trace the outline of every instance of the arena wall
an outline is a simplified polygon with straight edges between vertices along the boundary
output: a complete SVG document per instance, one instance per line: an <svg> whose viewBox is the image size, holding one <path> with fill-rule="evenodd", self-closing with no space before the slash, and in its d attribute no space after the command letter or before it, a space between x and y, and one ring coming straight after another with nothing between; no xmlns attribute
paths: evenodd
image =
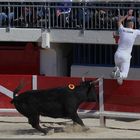
<svg viewBox="0 0 140 140"><path fill-rule="evenodd" d="M109 111L128 112L136 113L140 112L140 93L139 95L140 88L139 86L140 82L139 80L135 81L136 80L125 80L123 84L123 86L118 85L116 81L117 80L104 79L103 89L104 103L105 111ZM32 75L28 76L24 75L0 75L0 94L1 100L0 105L0 109L14 109L14 106L9 102L12 98L13 92L12 92L22 79L23 80L28 84L20 91L23 92L27 90L33 89L33 83L36 84L32 81L33 79ZM36 79L37 85L36 89L48 89L57 87L61 87L68 86L68 84L72 83L76 85L80 82L81 82L81 78L73 77L74 78L66 77L51 77L41 76L37 76ZM94 110L98 111L99 107L98 103L92 103L84 102L79 108L79 109L90 110ZM97 94L99 94L99 86L96 87ZM95 78L89 78L94 80L97 78L93 77Z"/></svg>
<svg viewBox="0 0 140 140"><path fill-rule="evenodd" d="M109 79L111 78L110 75L112 71L113 67L112 65L112 67L100 66L101 67L97 66L92 66L76 65L72 65L71 68L71 77L76 77L74 76L80 77L86 73L86 75L84 76L89 77L95 77L93 76L98 77L103 76L104 78ZM133 80L139 80L140 78L140 73L139 75L140 69L140 68L130 68L129 75L128 73L128 78L126 79Z"/></svg>

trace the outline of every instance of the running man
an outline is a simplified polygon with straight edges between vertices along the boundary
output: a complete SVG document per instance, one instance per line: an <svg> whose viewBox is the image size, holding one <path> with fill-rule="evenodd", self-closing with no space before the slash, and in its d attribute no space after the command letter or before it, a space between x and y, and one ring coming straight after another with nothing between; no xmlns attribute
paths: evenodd
<svg viewBox="0 0 140 140"><path fill-rule="evenodd" d="M133 20L127 20L127 25L126 29L122 24L122 21L123 23L125 19L129 19L130 15L128 11L128 14L125 16L120 18L118 22L119 34L120 37L118 47L116 52L115 53L114 58L115 62L115 66L112 73L111 72L111 77L114 78L116 78L119 85L122 85L123 83L123 79L125 79L127 78L130 66L131 54L134 42L135 42L135 38L139 35L140 35L140 30L134 29L132 28L134 28L134 24Z"/></svg>

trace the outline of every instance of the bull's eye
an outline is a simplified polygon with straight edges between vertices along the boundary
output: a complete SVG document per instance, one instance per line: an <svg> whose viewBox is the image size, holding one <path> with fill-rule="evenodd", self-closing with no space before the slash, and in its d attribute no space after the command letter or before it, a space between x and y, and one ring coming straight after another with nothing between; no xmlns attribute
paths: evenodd
<svg viewBox="0 0 140 140"><path fill-rule="evenodd" d="M74 88L75 90L75 85L74 84L70 84L68 85L69 89L73 90Z"/></svg>

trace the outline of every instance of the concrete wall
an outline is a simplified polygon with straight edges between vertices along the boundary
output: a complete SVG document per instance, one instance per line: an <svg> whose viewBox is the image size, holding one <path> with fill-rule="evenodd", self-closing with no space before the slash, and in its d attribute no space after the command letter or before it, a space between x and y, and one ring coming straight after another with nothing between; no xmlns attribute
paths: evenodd
<svg viewBox="0 0 140 140"><path fill-rule="evenodd" d="M72 65L71 68L71 76L82 77L84 75L86 77L99 77L103 76L105 78L110 79L110 74L112 71L113 67L104 67L88 66L84 66ZM130 68L129 74L127 79L132 79L139 80L140 78L140 68Z"/></svg>
<svg viewBox="0 0 140 140"><path fill-rule="evenodd" d="M32 42L41 42L41 31L42 33L41 29L32 29L16 28L10 28L10 29L8 32L6 28L1 28L0 31L0 41L12 41L25 42L29 42L27 41Z"/></svg>
<svg viewBox="0 0 140 140"><path fill-rule="evenodd" d="M57 74L57 69L56 71L57 65L56 58L57 60L56 55L56 54L55 50L51 49L43 49L41 50L40 51L40 74L54 76L58 75Z"/></svg>
<svg viewBox="0 0 140 140"><path fill-rule="evenodd" d="M41 74L49 75L54 76L63 76L67 75L67 59L65 55L64 57L65 51L63 50L67 50L67 49L64 44L65 43L79 43L100 44L115 44L115 42L112 36L113 31L94 31L96 30L89 31L85 31L84 34L79 30L52 30L48 33L49 39L51 44L49 49L45 48L41 50L40 55L40 70ZM42 33L45 32L40 29L18 29L12 28L7 33L7 30L3 28L4 29L0 29L0 41L7 41L12 42L10 41L27 42L37 42L42 45ZM81 76L84 72L91 71L87 74L90 76L95 76L100 77L98 76L103 75L107 78L109 78L109 73L111 72L111 68L107 68L107 67L102 69L102 67L86 67L72 66L71 69L71 76ZM140 78L139 69L131 69L130 71L129 78L132 79L138 79ZM140 37L138 37L135 42L135 46L140 44Z"/></svg>
<svg viewBox="0 0 140 140"><path fill-rule="evenodd" d="M84 34L79 30L62 30L52 29L48 34L50 42L53 43L81 43L98 44L115 44L115 42L113 38L113 31L99 31L93 30L89 31L85 31ZM40 29L23 29L17 28L19 29L12 28L11 27L9 32L7 32L5 28L1 29L0 30L0 41L11 41L32 42L42 42L42 33L45 32ZM140 43L140 37L138 37L135 42L135 45L139 45Z"/></svg>
<svg viewBox="0 0 140 140"><path fill-rule="evenodd" d="M64 54L66 52L63 50L65 46L65 44L52 43L51 46L51 48L47 49L41 49L40 54L40 73L44 75L53 76L66 76L67 74L67 60Z"/></svg>

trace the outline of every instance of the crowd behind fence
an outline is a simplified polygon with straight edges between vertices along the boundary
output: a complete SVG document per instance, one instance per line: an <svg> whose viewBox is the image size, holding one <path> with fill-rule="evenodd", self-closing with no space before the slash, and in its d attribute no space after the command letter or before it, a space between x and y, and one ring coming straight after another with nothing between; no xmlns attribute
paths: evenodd
<svg viewBox="0 0 140 140"><path fill-rule="evenodd" d="M13 28L37 28L58 29L72 29L93 30L116 30L117 28L117 21L119 17L120 16L124 16L127 12L129 9L133 9L133 19L135 23L135 28L140 28L140 2L127 2L129 3L123 2L0 2L0 28L10 27Z"/></svg>

